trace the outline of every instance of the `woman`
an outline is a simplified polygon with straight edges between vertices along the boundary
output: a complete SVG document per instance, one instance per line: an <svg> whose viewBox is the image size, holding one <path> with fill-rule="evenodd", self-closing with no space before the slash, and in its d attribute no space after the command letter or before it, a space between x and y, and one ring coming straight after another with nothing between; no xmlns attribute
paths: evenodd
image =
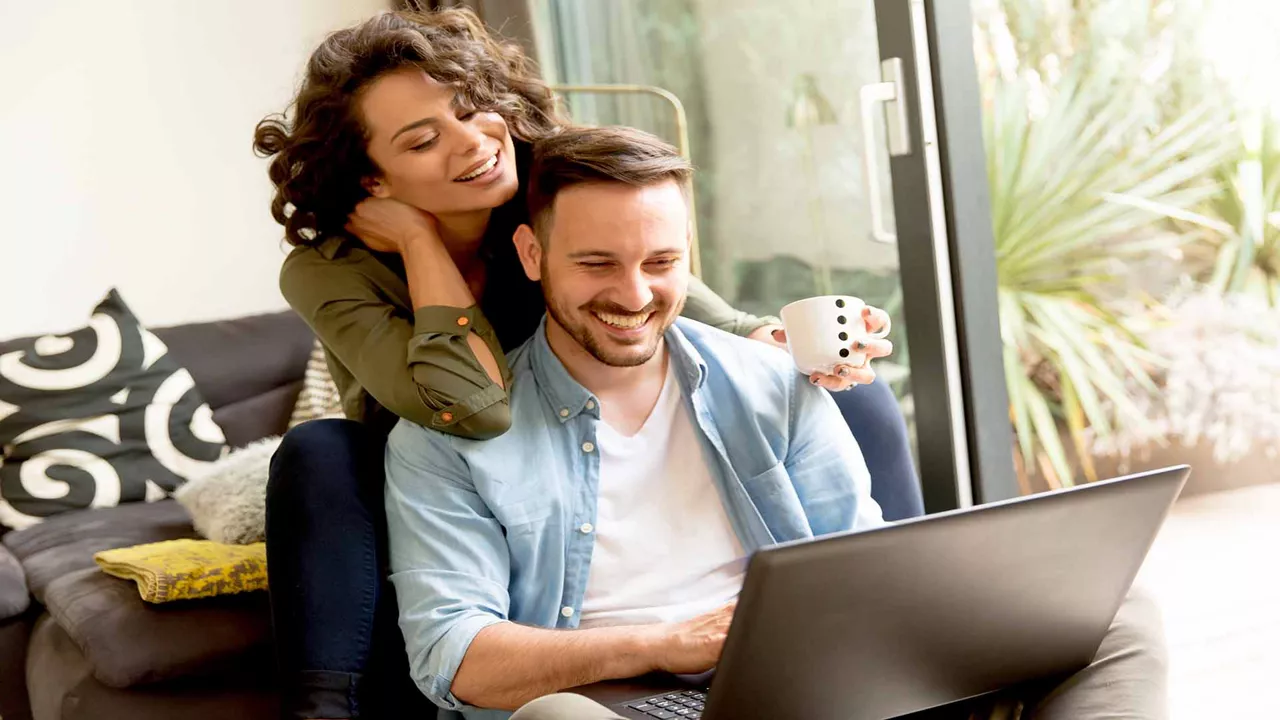
<svg viewBox="0 0 1280 720"><path fill-rule="evenodd" d="M395 712L408 716L406 703L425 701L410 683L392 595L386 587L382 455L385 434L398 417L466 438L484 439L503 433L510 422L506 389L511 381L503 354L529 338L544 310L540 286L524 277L511 242L512 231L527 219L520 180L531 142L560 124L551 94L516 47L497 43L469 11L388 13L330 36L314 53L289 118L267 118L256 128L255 149L271 159L270 175L277 191L271 210L295 248L283 265L280 283L286 299L317 332L350 420L310 422L288 433L272 463L267 528L273 614L288 718L343 718ZM846 415L854 415L873 476L907 478L892 484L919 505L900 415L882 383L840 396ZM691 285L684 315L763 342L779 343L775 322L735 311L700 282ZM869 368L841 367L837 375L810 378L831 391L875 380ZM873 358L889 354L889 344L874 340L864 351ZM887 320L879 310L868 314L873 329Z"/></svg>

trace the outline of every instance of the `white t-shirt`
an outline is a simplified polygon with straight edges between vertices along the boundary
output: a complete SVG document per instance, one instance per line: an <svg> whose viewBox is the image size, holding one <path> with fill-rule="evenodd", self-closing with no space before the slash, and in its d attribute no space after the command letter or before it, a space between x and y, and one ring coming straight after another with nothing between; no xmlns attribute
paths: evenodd
<svg viewBox="0 0 1280 720"><path fill-rule="evenodd" d="M640 430L632 437L621 435L602 421L597 428L597 444L601 462L595 541L580 622L580 628L680 621L715 609L735 598L742 587L746 564L745 552L730 523L684 401L681 389L669 361L665 381L656 405Z"/></svg>

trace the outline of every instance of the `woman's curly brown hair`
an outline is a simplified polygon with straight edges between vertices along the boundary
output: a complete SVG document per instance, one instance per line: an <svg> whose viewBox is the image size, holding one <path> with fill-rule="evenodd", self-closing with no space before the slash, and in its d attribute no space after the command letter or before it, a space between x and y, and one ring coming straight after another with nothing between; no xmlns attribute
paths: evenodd
<svg viewBox="0 0 1280 720"><path fill-rule="evenodd" d="M368 138L357 108L360 91L381 75L403 67L419 67L435 80L456 87L473 106L501 114L515 139L533 141L561 125L552 93L518 45L493 38L473 12L462 8L429 12L405 11L383 13L357 26L330 34L311 56L301 88L286 113L267 117L256 126L253 148L259 156L270 157L269 176L277 191L271 205L272 216L284 227L287 241L296 246L313 244L325 236L341 232L354 206L368 195L360 181L379 173L366 151Z"/></svg>

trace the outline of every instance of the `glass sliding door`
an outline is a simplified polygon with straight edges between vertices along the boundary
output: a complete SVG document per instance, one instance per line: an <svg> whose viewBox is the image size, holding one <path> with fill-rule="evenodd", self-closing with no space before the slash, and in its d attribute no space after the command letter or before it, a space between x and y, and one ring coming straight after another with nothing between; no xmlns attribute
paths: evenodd
<svg viewBox="0 0 1280 720"><path fill-rule="evenodd" d="M986 198L978 102L974 74L967 4L958 2L963 19L910 0L810 0L802 2L737 0L533 0L543 72L562 92L575 121L639 126L685 146L699 170L695 190L701 278L737 308L773 316L788 302L817 294L850 294L891 312L896 353L875 368L896 393L908 421L928 511L939 511L1011 493L1011 449L995 305L990 230L970 204ZM971 48L948 73L975 87L969 100L935 90L934 53L940 48ZM948 137L977 149L950 157L943 147ZM942 129L951 112L970 114L949 137ZM948 211L949 194L959 191L967 212ZM984 417L999 409L995 430L985 433ZM952 160L965 177L952 176Z"/></svg>

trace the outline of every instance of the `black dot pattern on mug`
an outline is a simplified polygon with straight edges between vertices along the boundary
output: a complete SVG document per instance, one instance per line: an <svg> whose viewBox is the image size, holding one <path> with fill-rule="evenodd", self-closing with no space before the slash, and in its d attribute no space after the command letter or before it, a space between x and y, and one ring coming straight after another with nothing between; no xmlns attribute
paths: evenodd
<svg viewBox="0 0 1280 720"><path fill-rule="evenodd" d="M841 315L837 317L837 322L842 325L847 323L847 319L845 316Z"/></svg>
<svg viewBox="0 0 1280 720"><path fill-rule="evenodd" d="M838 336L841 341L848 341L849 337L848 333L841 331Z"/></svg>
<svg viewBox="0 0 1280 720"><path fill-rule="evenodd" d="M840 357L846 358L850 355L850 351L846 348L842 348L839 352Z"/></svg>
<svg viewBox="0 0 1280 720"><path fill-rule="evenodd" d="M842 299L836 299L835 304L837 308L844 308L845 306L845 301Z"/></svg>

